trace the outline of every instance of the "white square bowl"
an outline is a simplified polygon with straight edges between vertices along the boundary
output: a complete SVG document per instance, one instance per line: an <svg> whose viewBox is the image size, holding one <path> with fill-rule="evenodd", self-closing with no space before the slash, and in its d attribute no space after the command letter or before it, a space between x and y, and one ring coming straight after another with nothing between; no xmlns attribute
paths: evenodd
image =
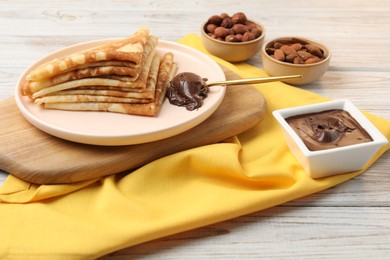
<svg viewBox="0 0 390 260"><path fill-rule="evenodd" d="M289 148L299 162L300 162L307 174L313 178L320 178L350 172L357 171L363 168L366 164L382 146L389 142L384 135L348 100L336 100L334 101L326 102L310 105L282 109L273 111L273 115L279 123L282 129ZM309 150L302 140L285 119L292 116L320 112L335 109L341 109L348 112L360 125L372 137L373 141L369 142L340 147L324 150L313 151Z"/></svg>

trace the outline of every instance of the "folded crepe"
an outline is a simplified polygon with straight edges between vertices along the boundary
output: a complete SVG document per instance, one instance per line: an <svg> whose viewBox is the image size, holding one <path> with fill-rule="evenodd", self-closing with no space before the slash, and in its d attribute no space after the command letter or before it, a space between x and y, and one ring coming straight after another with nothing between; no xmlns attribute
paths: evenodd
<svg viewBox="0 0 390 260"><path fill-rule="evenodd" d="M79 79L83 78L110 75L125 75L129 78L128 81L135 81L139 76L142 70L142 65L137 65L130 61L125 61L111 60L107 61L102 61L89 63L71 68L73 69L66 70L59 74L54 74L53 76L36 81L27 79L23 87L26 88L26 92L34 92L39 90L45 87L62 83L71 80Z"/></svg>
<svg viewBox="0 0 390 260"><path fill-rule="evenodd" d="M86 90L79 86L75 89L72 88L67 90L60 91L35 99L35 104L62 103L104 102L134 103L145 103L145 101L150 102L154 100L157 79L161 58L155 51L151 58L152 61L148 70L148 74L145 83L145 89L141 92L124 91L122 87L115 90L111 90L109 85L89 86ZM110 80L103 81L101 78L96 80L109 83ZM87 80L90 81L95 80L92 78ZM40 91L41 92L49 89L47 88ZM69 109L73 111L78 109ZM65 86L66 83L60 84ZM72 84L72 81L67 83ZM48 106L44 105L47 109ZM85 108L80 110L86 110Z"/></svg>
<svg viewBox="0 0 390 260"><path fill-rule="evenodd" d="M111 65L107 66L96 66L96 68L94 64L88 67L84 66L84 68L78 68L72 71L66 72L52 77L42 81L28 81L26 86L30 88L31 92L35 92L40 90L40 89L55 85L69 81L74 80L85 78L102 76L117 75L122 75L127 76L127 81L135 81L139 76L141 72L139 68L134 68L123 66L115 66Z"/></svg>
<svg viewBox="0 0 390 260"><path fill-rule="evenodd" d="M140 64L143 58L143 51L148 39L149 33L148 28L141 28L132 35L122 40L108 43L94 48L79 52L63 58L51 61L37 68L30 73L27 78L28 80L39 81L46 79L86 64L89 64L94 62L115 60L132 62L136 68Z"/></svg>
<svg viewBox="0 0 390 260"><path fill-rule="evenodd" d="M174 75L169 74L176 72L176 65L173 61L173 53L165 53L162 59L156 51L158 40L157 36L149 35L148 29L142 28L133 35L123 40L116 41L73 54L67 57L50 61L31 71L22 87L22 94L30 97L38 105L42 105L46 108L53 109L91 111L103 111L142 115L157 115L165 96L166 85Z"/></svg>
<svg viewBox="0 0 390 260"><path fill-rule="evenodd" d="M131 89L145 89L147 77L149 72L153 57L154 51L158 42L158 38L154 36L149 36L145 45L144 46L144 50L142 56L141 66L137 67L139 71L137 77L134 81L124 81L117 79L112 79L105 77L117 71L112 67L109 69L102 69L102 67L91 67L83 68L81 71L77 69L73 71L68 71L62 74L57 74L50 78L40 81L28 81L23 87L29 89L23 92L29 94L35 99L38 97L62 90L85 86L113 86ZM32 74L28 74L28 78ZM47 67L47 64L42 67ZM103 78L99 76L104 75ZM53 62L56 63L57 59Z"/></svg>
<svg viewBox="0 0 390 260"><path fill-rule="evenodd" d="M177 65L174 62L174 54L168 51L162 58L157 70L151 70L148 79L148 88L155 88L154 99L150 102L146 103L106 102L50 102L44 103L45 108L67 110L90 111L104 111L128 114L152 116L156 116L160 110L165 96L167 87L175 74ZM159 57L157 53L154 57Z"/></svg>
<svg viewBox="0 0 390 260"><path fill-rule="evenodd" d="M52 95L88 95L107 96L118 97L122 97L142 99L152 99L154 96L154 88L153 90L148 87L143 91L142 92L128 91L118 88L107 86L108 87L100 86L89 86L91 87L77 88L68 90L60 91L57 92Z"/></svg>

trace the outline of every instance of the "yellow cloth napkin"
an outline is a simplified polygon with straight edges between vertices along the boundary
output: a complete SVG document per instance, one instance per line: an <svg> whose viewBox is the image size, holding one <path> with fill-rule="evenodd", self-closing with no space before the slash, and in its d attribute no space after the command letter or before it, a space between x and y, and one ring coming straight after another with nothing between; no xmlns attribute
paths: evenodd
<svg viewBox="0 0 390 260"><path fill-rule="evenodd" d="M165 236L218 222L267 208L320 191L350 179L364 171L346 174L315 180L308 177L287 147L279 127L271 114L274 109L319 102L327 99L316 94L278 82L258 85L256 87L266 98L268 105L268 111L265 119L253 129L219 143L184 151L152 162L130 173L106 177L98 180L66 185L34 185L20 180L10 175L0 190L0 258L15 259L45 258L52 259L74 259L95 258L126 247ZM215 60L243 77L266 75L263 71L244 63L233 65L218 59ZM368 117L389 140L390 137L390 122L365 112ZM182 39L182 43L204 51L198 36L191 34ZM389 144L381 149L370 162L371 164L390 147Z"/></svg>

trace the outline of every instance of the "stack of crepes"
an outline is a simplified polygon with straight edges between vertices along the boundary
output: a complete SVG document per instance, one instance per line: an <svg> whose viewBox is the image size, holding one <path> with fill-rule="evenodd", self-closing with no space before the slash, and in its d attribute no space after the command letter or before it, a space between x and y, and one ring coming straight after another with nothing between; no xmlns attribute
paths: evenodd
<svg viewBox="0 0 390 260"><path fill-rule="evenodd" d="M158 38L149 34L148 28L141 28L132 35L124 39L115 41L61 58L52 60L37 67L28 74L21 91L23 95L31 97L35 103L49 109L88 111L105 111L129 114L152 116L157 116L163 102L167 88L176 71L176 66L173 53L167 52L160 55L156 49Z"/></svg>

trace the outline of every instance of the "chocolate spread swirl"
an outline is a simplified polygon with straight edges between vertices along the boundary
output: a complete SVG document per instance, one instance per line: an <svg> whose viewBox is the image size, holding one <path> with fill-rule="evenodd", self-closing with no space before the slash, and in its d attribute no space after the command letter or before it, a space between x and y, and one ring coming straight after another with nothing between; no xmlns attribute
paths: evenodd
<svg viewBox="0 0 390 260"><path fill-rule="evenodd" d="M348 112L340 109L333 110L329 110L321 112L294 116L287 118L286 120L304 142L308 149L314 151L335 148L360 143L369 142L373 140L371 137Z"/></svg>
<svg viewBox="0 0 390 260"><path fill-rule="evenodd" d="M170 82L170 86L167 90L167 94L166 95L170 103L177 106L185 106L187 110L191 111L197 109L202 106L203 100L207 97L208 89L206 83L207 79L201 77L194 73L188 72L182 72L175 76Z"/></svg>

